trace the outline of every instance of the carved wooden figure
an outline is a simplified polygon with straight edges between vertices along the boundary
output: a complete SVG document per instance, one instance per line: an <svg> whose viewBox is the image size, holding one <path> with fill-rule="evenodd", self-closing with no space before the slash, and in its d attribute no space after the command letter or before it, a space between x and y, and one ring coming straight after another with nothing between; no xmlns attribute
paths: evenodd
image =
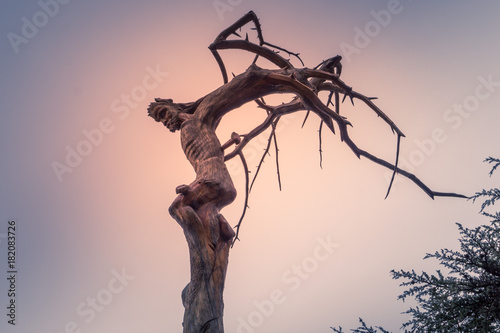
<svg viewBox="0 0 500 333"><path fill-rule="evenodd" d="M186 103L175 103L170 99L157 98L148 108L149 115L173 132L180 131L181 143L184 152L196 173L196 178L188 185L180 185L175 189L178 194L168 211L183 229L189 247L191 280L182 292L182 302L185 308L183 327L184 333L223 333L223 292L230 248L237 238L246 207L246 199L244 211L235 232L219 210L232 203L236 196L236 190L224 162L239 155L246 172L245 195L248 199L249 187L248 170L242 149L256 136L271 128L266 155L272 141L276 142L275 128L281 116L299 111L313 112L321 119L320 134L324 125L335 134L335 129L357 157L362 156L393 171L393 178L397 174L407 177L432 198L439 196L465 197L461 194L434 192L413 174L401 169L397 165L400 141L404 134L369 98L355 91L340 79L342 67L340 55L324 61L312 69L306 67L298 68L280 54L287 54L301 61L299 55L264 41L259 21L254 12L250 12L221 33L209 47L221 69L224 83L221 87L194 102ZM341 94L344 99L348 97L353 104L356 99L364 103L384 121L396 135L396 156L394 165L357 147L349 136L348 127L351 123L340 114ZM225 114L251 101L267 112L267 116L261 124L248 133L240 135L234 133L222 146L215 132L220 121ZM247 70L229 81L224 63L217 50L224 49L241 49L255 54L254 60ZM275 106L266 103L263 98L269 94L293 93L295 97L287 103ZM238 32L248 23L253 23L252 30L256 31L258 43L251 42L248 37L242 38ZM276 65L276 69L265 69L256 65L261 56ZM324 90L330 94L325 103L318 95ZM228 39L232 34L236 39ZM387 193L391 190L392 180Z"/></svg>

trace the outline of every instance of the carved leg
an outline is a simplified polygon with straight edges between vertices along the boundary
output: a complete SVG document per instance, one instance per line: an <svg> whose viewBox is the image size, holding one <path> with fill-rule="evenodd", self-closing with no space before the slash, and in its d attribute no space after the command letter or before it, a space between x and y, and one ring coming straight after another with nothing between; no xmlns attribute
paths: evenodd
<svg viewBox="0 0 500 333"><path fill-rule="evenodd" d="M190 257L191 275L190 281L183 290L181 296L183 305L185 308L183 333L223 333L223 292L228 262L230 244L234 233L229 224L219 212L216 205L210 201L199 206L201 194L207 191L205 183L195 182L193 186L182 185L177 188L179 194L168 210L172 216L182 227L188 244ZM191 203L191 198L196 209L186 203Z"/></svg>
<svg viewBox="0 0 500 333"><path fill-rule="evenodd" d="M227 221L222 214L218 214L217 216L219 223L220 230L220 234L222 241L226 242L230 242L233 238L235 235L235 233Z"/></svg>

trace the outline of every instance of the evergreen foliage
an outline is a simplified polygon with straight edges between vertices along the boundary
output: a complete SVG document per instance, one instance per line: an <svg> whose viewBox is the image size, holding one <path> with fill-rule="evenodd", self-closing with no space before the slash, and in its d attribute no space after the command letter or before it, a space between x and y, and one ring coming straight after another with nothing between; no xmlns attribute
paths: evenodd
<svg viewBox="0 0 500 333"><path fill-rule="evenodd" d="M489 190L482 190L470 198L472 201L483 200L480 213L492 219L489 225L482 225L472 229L466 228L457 223L461 235L459 251L443 249L432 254L427 254L424 259L433 258L446 268L447 273L442 273L439 269L434 275L423 272L419 274L414 271L391 271L393 279L404 279L400 286L408 288L397 298L403 300L413 296L419 305L404 312L411 315L411 319L402 325L405 332L500 332L500 212L492 213L486 212L487 208L493 206L500 197L500 188L494 188ZM376 333L378 329L383 333L387 333L381 326L376 329L368 327L360 318L361 326L350 331L358 333ZM500 159L489 157L484 161L493 164L490 175L500 166ZM338 329L332 328L336 333L342 333L342 327Z"/></svg>
<svg viewBox="0 0 500 333"><path fill-rule="evenodd" d="M376 326L375 330L372 326L368 327L364 321L362 320L364 319L359 318L359 320L361 324L361 326L356 329L352 329L351 331L355 333L379 333L379 329L381 333L389 333L391 332L387 331L381 327ZM347 332L343 331L342 327L336 328L331 327L334 332L337 333L345 333Z"/></svg>

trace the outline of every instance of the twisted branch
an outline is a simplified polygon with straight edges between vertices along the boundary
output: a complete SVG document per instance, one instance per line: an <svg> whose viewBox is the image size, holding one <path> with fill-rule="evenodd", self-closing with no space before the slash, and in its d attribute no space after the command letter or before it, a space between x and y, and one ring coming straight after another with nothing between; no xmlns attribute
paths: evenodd
<svg viewBox="0 0 500 333"><path fill-rule="evenodd" d="M266 42L264 40L259 20L254 12L252 10L232 25L220 33L215 40L209 47L217 62L221 70L223 76L224 84L228 83L228 78L226 69L222 59L217 50L232 49L237 49L244 50L257 54L252 64L255 64L259 56L262 56L276 65L280 68L293 68L292 64L286 59L282 57L276 52L264 46L266 46L283 51L298 58L303 65L298 53L294 53L282 48ZM259 41L258 45L249 41L248 36L243 40L226 40L229 36L233 35L240 36L236 31L251 22L254 22L254 30L256 30Z"/></svg>
<svg viewBox="0 0 500 333"><path fill-rule="evenodd" d="M386 198L390 192L397 174L408 178L432 198L439 196L467 198L457 193L433 191L415 175L398 167L401 139L405 135L383 111L372 102L376 98L366 96L354 90L340 78L342 71L341 56L336 56L325 60L313 68L295 68L291 62L280 55L281 51L298 59L304 65L298 54L265 41L259 21L255 13L250 12L220 33L209 47L222 73L224 85L192 103L175 103L170 99L157 98L148 108L149 115L173 132L180 131L182 149L197 175L191 183L178 186L176 190L178 195L168 211L183 229L188 243L191 266L191 280L182 292L182 300L185 308L183 333L223 333L223 292L230 248L238 238L243 219L248 208L249 194L272 143L275 149L278 183L281 190L281 183L276 126L282 116L299 111L307 111L303 125L312 113L320 118L319 137L320 168L323 162L322 139L323 128L327 128L335 135L337 126L340 138L358 158L363 157L392 171L392 175L387 191ZM354 106L355 100L361 101L385 123L397 137L395 162L393 164L358 147L349 135L348 127L353 125L341 114L340 107L347 97ZM263 122L242 136L233 132L227 142L221 145L215 129L227 113L253 101L268 114ZM223 208L233 202L236 196L236 191L225 162L239 155L245 174L245 196L243 212L234 230L220 212ZM240 49L254 55L254 60L245 72L235 76L229 81L226 67L218 50ZM250 184L248 165L244 155L244 149L254 138L271 128L267 146L257 168L254 178ZM269 95L286 93L295 95L290 101L276 106L268 105L263 98ZM257 43L250 41L247 33L244 39L238 31L247 24L253 24L252 29L257 32ZM258 66L257 61L262 57L275 65L278 69L265 69ZM328 99L324 103L318 95L323 92L328 92ZM239 38L229 40L230 35ZM225 152L234 146L233 151Z"/></svg>
<svg viewBox="0 0 500 333"><path fill-rule="evenodd" d="M224 80L224 85L194 103L182 104L185 109L196 115L195 109L199 110L199 118L215 127L226 113L251 101L255 101L258 107L266 110L267 116L262 123L246 134L241 135L241 141L236 144L233 150L224 154L224 162L240 155L248 179L248 167L244 158L244 148L252 140L270 127L272 128L265 151L259 163L251 184L246 186L245 205L242 216L236 227L238 232L247 208L248 196L273 141L275 146L278 183L281 189L277 140L275 131L276 125L281 116L303 110L307 112L302 127L312 112L320 118L319 141L320 168L323 162L322 139L323 124L335 135L337 126L341 141L345 143L358 158L363 157L392 171L392 175L386 194L386 199L393 185L396 174L406 177L423 190L429 197L444 196L465 198L466 196L457 193L433 191L415 175L398 167L401 139L406 136L398 127L373 101L377 97L368 97L354 90L340 78L342 71L341 56L336 56L323 61L313 68L295 68L288 59L283 58L278 51L282 51L294 56L302 62L298 54L265 41L259 21L255 13L250 12L220 33L209 47L219 66ZM348 126L353 126L347 118L341 115L340 106L348 96L353 106L356 99L360 101L385 122L397 137L395 163L391 163L372 154L358 147L349 135ZM256 55L254 60L246 72L236 76L229 82L225 65L218 50L239 49ZM290 93L296 95L291 101L277 106L270 106L263 101L264 95ZM257 33L258 44L250 41L247 36L243 39L237 31L249 23L253 23L253 28ZM256 63L260 56L278 67L278 69L265 69L258 67ZM324 91L329 93L326 103L320 99L319 94ZM234 40L227 40L233 35L241 38ZM344 96L340 102L340 95Z"/></svg>

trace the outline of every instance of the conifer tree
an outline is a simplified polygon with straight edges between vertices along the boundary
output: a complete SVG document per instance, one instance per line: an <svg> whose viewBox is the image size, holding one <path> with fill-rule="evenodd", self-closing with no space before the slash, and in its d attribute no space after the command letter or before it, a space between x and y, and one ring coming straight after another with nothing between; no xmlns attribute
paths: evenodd
<svg viewBox="0 0 500 333"><path fill-rule="evenodd" d="M437 270L435 274L424 272L419 274L414 271L391 271L393 278L406 280L399 286L408 287L398 298L404 301L410 297L414 297L418 305L404 312L411 315L411 319L402 326L405 332L500 332L500 212L492 213L487 211L500 197L500 188L495 188L475 193L470 199L474 201L483 200L479 213L492 219L489 225L482 225L472 229L467 228L457 222L461 237L459 240L460 250L443 249L432 254L427 254L423 259L434 258L446 269L446 273ZM369 327L360 319L361 326L350 331L358 333L389 333L381 327ZM491 177L500 164L500 159L489 157L484 161L494 165L489 173ZM344 333L341 328L332 328L336 333Z"/></svg>

